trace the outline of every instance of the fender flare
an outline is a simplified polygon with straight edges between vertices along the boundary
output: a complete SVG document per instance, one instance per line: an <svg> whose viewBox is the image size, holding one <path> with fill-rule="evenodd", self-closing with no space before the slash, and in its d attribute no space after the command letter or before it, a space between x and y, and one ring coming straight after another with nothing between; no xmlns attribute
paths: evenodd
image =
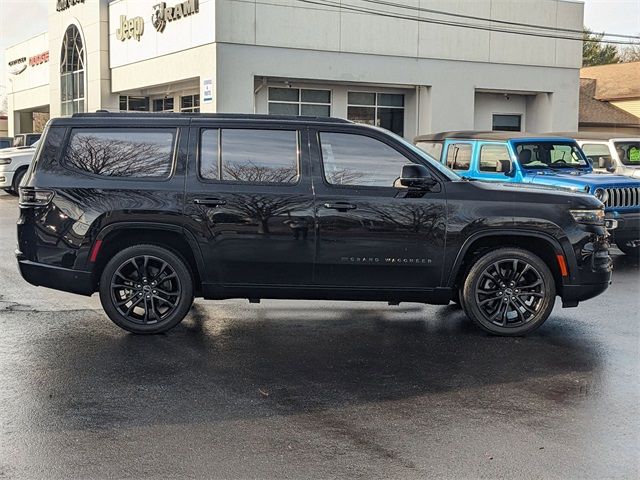
<svg viewBox="0 0 640 480"><path fill-rule="evenodd" d="M452 266L445 286L449 287L453 286L458 275L464 259L470 247L478 240L489 237L496 237L523 236L537 238L546 242L552 246L556 254L564 256L567 263L570 278L577 268L577 264L574 255L567 255L567 253L572 251L571 247L566 238L559 239L543 232L524 229L497 229L495 230L484 230L476 232L467 238L459 249L454 262ZM567 247L563 247L562 243L565 243Z"/></svg>
<svg viewBox="0 0 640 480"><path fill-rule="evenodd" d="M85 270L89 271L93 270L93 264L89 258L89 253L97 241L102 241L106 236L115 231L124 230L143 229L147 230L150 229L166 231L170 231L181 234L187 242L194 256L198 275L203 282L207 278L204 266L204 260L200 246L192 232L182 226L173 224L167 224L159 222L145 221L137 221L129 222L125 221L111 223L100 229L92 243L85 260Z"/></svg>

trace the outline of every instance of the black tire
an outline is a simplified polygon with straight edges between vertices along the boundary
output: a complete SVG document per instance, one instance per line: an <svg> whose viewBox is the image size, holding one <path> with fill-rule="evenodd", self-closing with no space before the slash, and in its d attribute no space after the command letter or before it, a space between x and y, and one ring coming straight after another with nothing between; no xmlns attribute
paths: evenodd
<svg viewBox="0 0 640 480"><path fill-rule="evenodd" d="M15 191L10 188L5 188L4 190L7 194L15 196L19 195L17 194L19 193Z"/></svg>
<svg viewBox="0 0 640 480"><path fill-rule="evenodd" d="M168 331L182 321L189 311L193 302L193 279L186 261L168 249L159 246L146 244L126 248L113 256L106 265L101 275L99 288L100 300L105 311L111 320L123 329L139 334L154 334Z"/></svg>
<svg viewBox="0 0 640 480"><path fill-rule="evenodd" d="M14 195L18 195L19 193L19 187L25 175L27 170L24 168L22 169L17 171L14 176L13 178L11 191L10 193Z"/></svg>
<svg viewBox="0 0 640 480"><path fill-rule="evenodd" d="M498 249L485 254L475 260L466 277L462 292L462 303L463 309L469 318L482 329L495 335L508 336L520 336L530 333L542 325L548 318L554 306L556 293L555 280L549 268L544 261L531 252L518 248L507 247Z"/></svg>
<svg viewBox="0 0 640 480"><path fill-rule="evenodd" d="M640 257L640 246L636 246L634 247L626 244L626 241L618 241L616 244L619 249L625 254L631 257L638 258Z"/></svg>

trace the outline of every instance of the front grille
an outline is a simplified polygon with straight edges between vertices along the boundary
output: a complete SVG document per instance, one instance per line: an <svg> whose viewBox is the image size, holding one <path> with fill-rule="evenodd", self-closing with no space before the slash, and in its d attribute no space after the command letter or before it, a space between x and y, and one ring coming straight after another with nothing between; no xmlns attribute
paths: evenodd
<svg viewBox="0 0 640 480"><path fill-rule="evenodd" d="M608 208L613 207L631 207L640 206L640 187L624 188L617 187L615 188L606 188L608 195L608 199L604 206Z"/></svg>

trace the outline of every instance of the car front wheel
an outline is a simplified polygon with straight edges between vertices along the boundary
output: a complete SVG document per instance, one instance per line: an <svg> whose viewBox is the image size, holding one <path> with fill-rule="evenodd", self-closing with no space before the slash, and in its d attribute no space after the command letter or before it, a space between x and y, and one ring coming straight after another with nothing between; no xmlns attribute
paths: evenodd
<svg viewBox="0 0 640 480"><path fill-rule="evenodd" d="M481 328L493 334L505 336L518 336L528 334L542 325L551 313L555 302L556 291L554 278L547 264L534 254L523 249L507 247L495 250L478 258L469 271L462 290L462 300L465 313Z"/></svg>
<svg viewBox="0 0 640 480"><path fill-rule="evenodd" d="M151 334L164 332L174 327L184 319L193 302L193 280L186 262L172 251L156 245L139 245L126 248L115 255L106 265L101 275L99 290L101 303L109 318L120 327L131 332L142 334Z"/></svg>

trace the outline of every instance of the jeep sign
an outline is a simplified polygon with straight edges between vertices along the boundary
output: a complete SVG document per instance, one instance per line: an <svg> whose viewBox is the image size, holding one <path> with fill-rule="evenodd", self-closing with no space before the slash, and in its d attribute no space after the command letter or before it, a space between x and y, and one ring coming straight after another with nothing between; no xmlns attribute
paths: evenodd
<svg viewBox="0 0 640 480"><path fill-rule="evenodd" d="M127 19L126 15L120 15L120 28L117 29L116 34L117 39L121 41L128 39L134 38L139 41L144 32L144 20L142 17L138 16L131 19Z"/></svg>

